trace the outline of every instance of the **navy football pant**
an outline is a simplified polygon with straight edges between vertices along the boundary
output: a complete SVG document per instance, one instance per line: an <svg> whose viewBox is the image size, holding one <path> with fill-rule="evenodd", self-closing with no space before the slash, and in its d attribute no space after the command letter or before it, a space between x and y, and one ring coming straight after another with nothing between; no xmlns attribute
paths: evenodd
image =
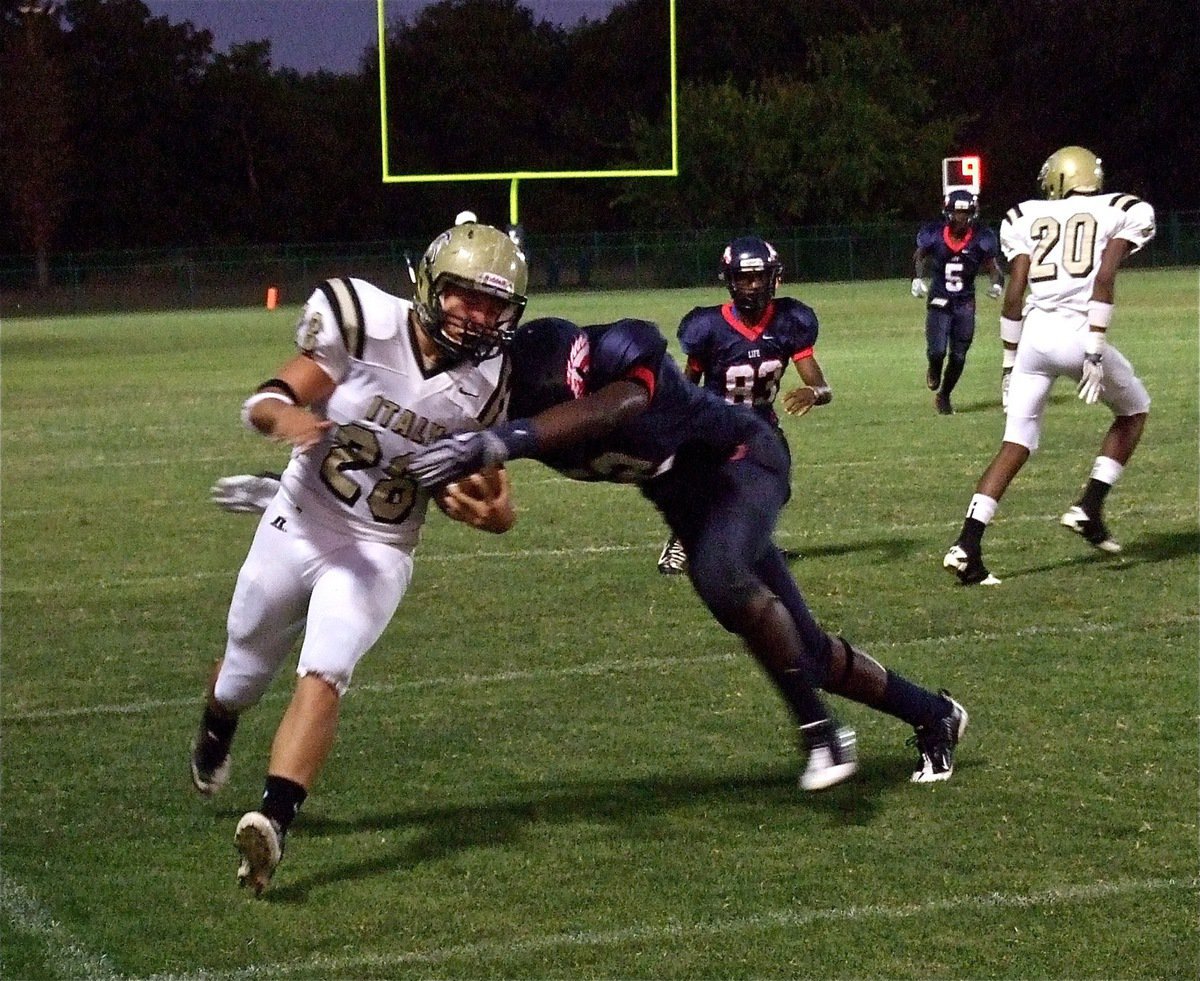
<svg viewBox="0 0 1200 981"><path fill-rule="evenodd" d="M741 458L722 462L682 453L670 472L643 486L643 492L657 507L688 553L688 572L696 592L722 626L741 635L747 610L763 599L765 589L784 605L796 625L805 655L804 673L812 687L819 687L827 671L830 640L811 613L773 537L779 514L790 496L790 465L786 445L775 431L764 428L752 438Z"/></svg>

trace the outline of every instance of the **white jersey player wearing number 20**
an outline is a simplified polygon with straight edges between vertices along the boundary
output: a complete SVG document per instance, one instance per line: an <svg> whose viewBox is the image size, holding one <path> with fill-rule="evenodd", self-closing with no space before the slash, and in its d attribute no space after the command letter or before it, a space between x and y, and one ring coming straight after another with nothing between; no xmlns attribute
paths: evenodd
<svg viewBox="0 0 1200 981"><path fill-rule="evenodd" d="M239 575L228 615L226 651L211 679L190 762L194 786L208 797L229 780L231 744L240 713L256 704L302 633L295 691L273 740L261 805L240 819L234 841L242 857L237 880L257 894L266 887L282 855L285 835L333 746L340 704L358 661L382 634L407 590L429 496L405 471L410 453L441 436L484 428L503 419L508 399L506 348L525 306L526 258L506 234L490 226L468 221L435 238L419 263L412 303L355 278L322 282L305 306L295 337L299 352L243 403L243 420L250 428L293 447L279 492L267 506ZM493 531L505 531L513 519L505 475L494 476L497 503L471 524ZM438 502L454 517L456 487L440 490Z"/></svg>
<svg viewBox="0 0 1200 981"><path fill-rule="evenodd" d="M1114 415L1081 497L1062 516L1060 523L1103 552L1120 552L1103 519L1103 503L1140 441L1150 406L1150 395L1126 358L1106 340L1114 308L1116 274L1124 259L1150 241L1156 232L1153 207L1131 194L1102 193L1103 175L1100 158L1080 146L1057 150L1043 165L1038 179L1047 199L1026 201L1009 210L1000 228L1001 247L1011 269L1001 317L1001 336L1004 348L1003 387L1006 421L1002 446L979 480L958 540L946 554L942 564L966 585L997 585L999 581L983 564L981 539L1003 493L1039 443L1043 417L1054 381L1064 375L1076 382L1079 398L1090 404L1102 401Z"/></svg>

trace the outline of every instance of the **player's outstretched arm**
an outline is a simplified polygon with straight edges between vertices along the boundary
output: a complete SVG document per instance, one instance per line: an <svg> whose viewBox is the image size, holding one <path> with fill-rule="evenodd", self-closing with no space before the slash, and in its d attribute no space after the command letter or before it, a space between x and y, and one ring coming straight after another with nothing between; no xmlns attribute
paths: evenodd
<svg viewBox="0 0 1200 981"><path fill-rule="evenodd" d="M459 434L439 440L412 455L407 469L422 486L436 490L451 482L490 466L521 458L537 458L604 436L643 411L650 404L651 392L640 381L621 379L609 383L596 392L568 402L557 404L527 419L519 419L479 432Z"/></svg>

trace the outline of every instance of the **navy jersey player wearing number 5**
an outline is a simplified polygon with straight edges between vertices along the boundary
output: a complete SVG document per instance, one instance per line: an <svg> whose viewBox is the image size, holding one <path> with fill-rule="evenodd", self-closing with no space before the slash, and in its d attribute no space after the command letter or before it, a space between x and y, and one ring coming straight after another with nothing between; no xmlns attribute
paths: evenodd
<svg viewBox="0 0 1200 981"><path fill-rule="evenodd" d="M503 353L524 307L527 272L524 256L507 235L489 226L469 222L446 231L432 242L417 267L413 302L389 294L358 278L324 281L308 300L296 331L297 353L243 403L243 421L253 430L293 447L279 490L267 506L239 574L230 606L224 655L210 682L189 765L196 790L208 797L221 790L229 778L232 742L240 715L259 701L302 634L295 689L273 739L261 803L238 821L234 840L242 858L237 881L257 894L267 887L281 858L288 828L329 756L337 729L341 701L358 663L383 632L410 585L416 548L430 497L404 469L410 453L444 434L485 427L504 417L508 363ZM444 507L456 490L446 487L437 498Z"/></svg>
<svg viewBox="0 0 1200 981"><path fill-rule="evenodd" d="M773 539L777 518L791 491L788 453L773 429L756 414L731 405L687 381L666 351L666 340L653 324L635 319L586 328L552 317L529 322L514 338L511 413L517 421L441 440L413 454L408 470L431 489L511 458L532 457L572 478L635 484L660 512L689 554L688 574L697 593L718 623L740 637L786 702L808 755L799 785L806 790L822 789L848 778L857 766L854 734L838 725L817 689L844 696L914 725L921 758L913 782L940 781L952 775L954 748L967 724L967 712L944 692L935 694L895 674L842 638L829 634L816 622Z"/></svg>
<svg viewBox="0 0 1200 981"><path fill-rule="evenodd" d="M814 353L819 324L814 309L794 298L775 296L783 274L783 265L774 246L757 235L734 238L724 249L719 273L729 292L731 301L721 305L694 308L681 320L677 336L686 359L684 371L688 379L703 386L728 403L749 406L775 428L786 447L786 440L778 425L775 403L788 363L794 363L803 384L784 395L784 406L790 414L802 415L814 406L830 403L833 395ZM657 564L663 574L677 574L686 571L686 552L674 536L666 542Z"/></svg>
<svg viewBox="0 0 1200 981"><path fill-rule="evenodd" d="M975 278L981 269L990 275L989 298L998 299L1003 287L1003 277L997 262L999 244L995 234L989 227L978 225L978 198L967 189L950 191L944 202L943 220L926 223L918 231L914 256L914 275L911 292L914 297L928 296L925 328L927 362L926 385L935 394L935 407L940 414L953 414L950 397L963 371L975 331ZM932 274L929 286L923 281L930 269Z"/></svg>

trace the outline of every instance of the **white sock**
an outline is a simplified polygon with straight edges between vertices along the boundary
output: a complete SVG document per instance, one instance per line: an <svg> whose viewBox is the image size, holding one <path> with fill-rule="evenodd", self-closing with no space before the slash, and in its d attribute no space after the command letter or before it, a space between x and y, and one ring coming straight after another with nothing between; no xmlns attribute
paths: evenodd
<svg viewBox="0 0 1200 981"><path fill-rule="evenodd" d="M1103 456L1096 457L1091 473L1091 478L1110 485L1114 485L1123 473L1124 466L1111 458Z"/></svg>
<svg viewBox="0 0 1200 981"><path fill-rule="evenodd" d="M966 514L966 518L977 520L986 525L991 521L998 507L998 501L988 496L976 493L971 499Z"/></svg>

